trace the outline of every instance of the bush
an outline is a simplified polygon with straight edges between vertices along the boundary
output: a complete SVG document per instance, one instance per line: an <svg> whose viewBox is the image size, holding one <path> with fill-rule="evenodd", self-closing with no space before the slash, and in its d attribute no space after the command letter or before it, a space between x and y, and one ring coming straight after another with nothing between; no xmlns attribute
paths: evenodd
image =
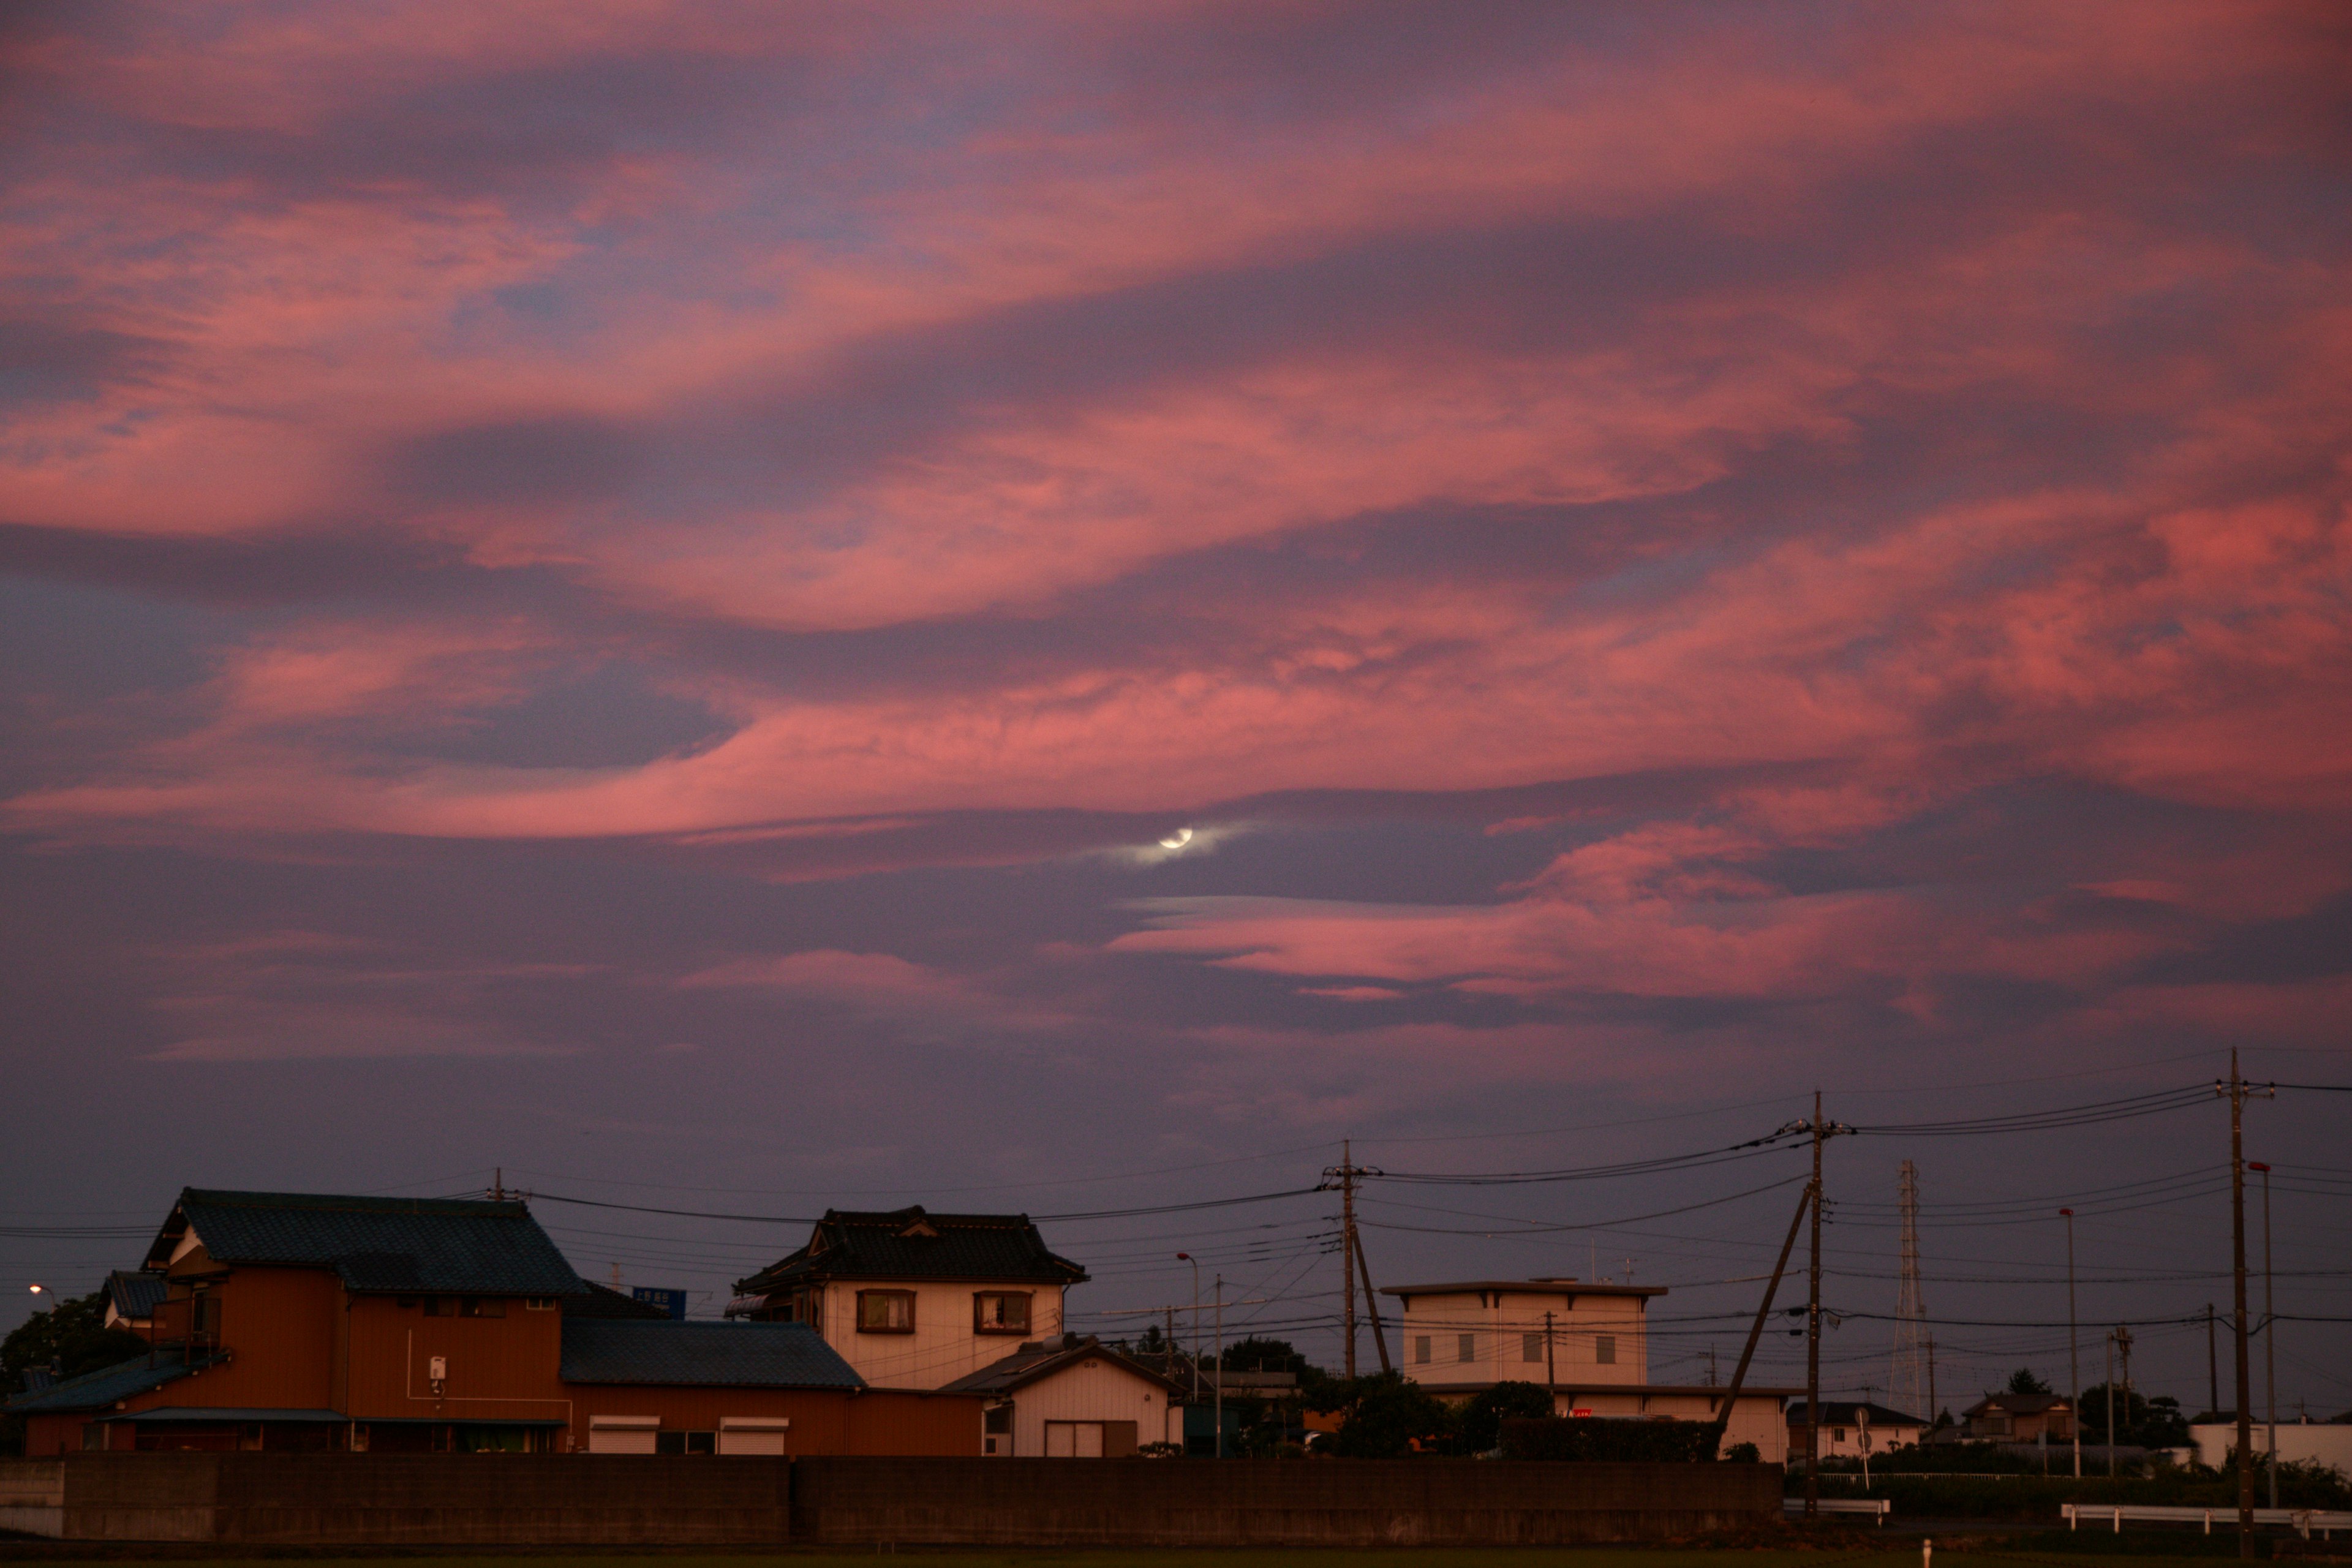
<svg viewBox="0 0 2352 1568"><path fill-rule="evenodd" d="M1714 1423L1676 1420L1579 1417L1506 1418L1500 1424L1500 1438L1506 1457L1515 1459L1598 1462L1696 1462L1709 1458L1717 1437Z"/></svg>
<svg viewBox="0 0 2352 1568"><path fill-rule="evenodd" d="M1460 1434L1464 1447L1470 1453L1483 1453L1496 1447L1502 1420L1517 1417L1539 1418L1552 1415L1553 1396L1540 1386L1526 1382L1503 1380L1475 1395L1460 1411Z"/></svg>
<svg viewBox="0 0 2352 1568"><path fill-rule="evenodd" d="M1761 1463L1759 1447L1754 1443L1743 1442L1733 1446L1726 1451L1724 1458L1728 1463Z"/></svg>
<svg viewBox="0 0 2352 1568"><path fill-rule="evenodd" d="M1437 1451L1445 1442L1452 1425L1450 1412L1434 1396L1393 1373L1359 1380L1349 1386L1345 1418L1328 1446L1329 1451L1342 1458L1394 1458Z"/></svg>

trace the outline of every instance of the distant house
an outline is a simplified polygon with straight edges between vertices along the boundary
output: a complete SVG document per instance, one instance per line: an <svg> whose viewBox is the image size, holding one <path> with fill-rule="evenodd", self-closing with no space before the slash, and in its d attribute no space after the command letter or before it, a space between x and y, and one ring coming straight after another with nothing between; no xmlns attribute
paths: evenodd
<svg viewBox="0 0 2352 1568"><path fill-rule="evenodd" d="M1088 1278L1082 1267L1053 1253L1025 1215L937 1215L913 1206L887 1212L827 1210L802 1247L738 1286L728 1317L809 1325L874 1387L937 1389L1006 1358L1008 1350L1031 1342L1053 1342L1064 1332L1064 1291Z"/></svg>
<svg viewBox="0 0 2352 1568"><path fill-rule="evenodd" d="M877 1393L809 1325L697 1323L645 1316L640 1304L582 1281L521 1202L186 1190L164 1222L145 1262L164 1282L150 1317L151 1351L119 1365L26 1392L6 1405L26 1419L28 1456L86 1448L389 1452L746 1452L972 1455L980 1449L982 1396Z"/></svg>
<svg viewBox="0 0 2352 1568"><path fill-rule="evenodd" d="M2053 1394L2023 1394L2002 1393L1987 1396L1960 1413L1964 1429L1969 1438L2010 1443L2036 1443L2045 1436L2050 1442L2071 1441L2074 1435L2074 1409L2068 1397Z"/></svg>
<svg viewBox="0 0 2352 1568"><path fill-rule="evenodd" d="M1399 1372L1443 1399L1462 1402L1502 1381L1528 1382L1549 1388L1558 1415L1597 1417L1655 1416L1707 1421L1719 1411L1726 1391L1707 1384L1652 1384L1647 1376L1647 1303L1667 1292L1664 1287L1580 1282L1571 1279L1546 1278L1517 1280L1474 1280L1385 1288L1402 1307ZM1764 1462L1781 1462L1788 1436L1781 1405L1796 1389L1746 1385L1726 1427L1724 1447L1753 1443Z"/></svg>
<svg viewBox="0 0 2352 1568"><path fill-rule="evenodd" d="M1874 1455L1916 1445L1927 1429L1927 1423L1914 1415L1874 1403L1822 1401L1818 1451L1822 1458L1859 1458L1866 1452ZM1790 1404L1787 1414L1789 1452L1792 1456L1802 1455L1807 1405L1800 1399Z"/></svg>
<svg viewBox="0 0 2352 1568"><path fill-rule="evenodd" d="M1160 1373L1088 1338L1069 1343L1024 1342L1016 1352L948 1384L943 1392L984 1394L991 1402L984 1407L982 1454L999 1457L1119 1458L1134 1454L1140 1445L1171 1439L1171 1417L1180 1385Z"/></svg>
<svg viewBox="0 0 2352 1568"><path fill-rule="evenodd" d="M103 1288L105 1300L103 1327L145 1333L151 1330L155 1310L167 1294L166 1277L159 1270L143 1269L136 1271L115 1270L110 1273Z"/></svg>

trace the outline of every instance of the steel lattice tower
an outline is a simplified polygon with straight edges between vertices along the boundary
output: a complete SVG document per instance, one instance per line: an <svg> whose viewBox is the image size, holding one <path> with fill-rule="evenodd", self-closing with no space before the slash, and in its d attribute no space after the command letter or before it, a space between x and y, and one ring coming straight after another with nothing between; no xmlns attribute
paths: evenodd
<svg viewBox="0 0 2352 1568"><path fill-rule="evenodd" d="M1926 1362L1925 1313L1920 1279L1920 1258L1917 1230L1918 1188L1916 1163L1906 1159L1899 1166L1898 1193L1901 1221L1899 1288L1890 1384L1890 1405L1898 1409L1933 1423L1936 1412L1924 1408L1930 1396Z"/></svg>

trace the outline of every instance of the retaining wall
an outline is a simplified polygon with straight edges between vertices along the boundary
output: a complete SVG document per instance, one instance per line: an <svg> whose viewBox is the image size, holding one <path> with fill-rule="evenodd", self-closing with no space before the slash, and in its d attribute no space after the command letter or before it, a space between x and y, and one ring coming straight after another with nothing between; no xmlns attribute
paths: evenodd
<svg viewBox="0 0 2352 1568"><path fill-rule="evenodd" d="M1778 1521L1780 1466L1306 1460L1271 1461L826 1458L795 1459L699 1456L308 1455L154 1453L80 1455L0 1464L1 1526L79 1540L314 1544L637 1544L1354 1545L1544 1544L1662 1539Z"/></svg>
<svg viewBox="0 0 2352 1568"><path fill-rule="evenodd" d="M1232 1546L1547 1544L1667 1538L1779 1519L1781 1473L1780 1466L1510 1463L1451 1460L1131 1461L1029 1458L842 1458L796 1460L793 1472L794 1538L804 1543Z"/></svg>

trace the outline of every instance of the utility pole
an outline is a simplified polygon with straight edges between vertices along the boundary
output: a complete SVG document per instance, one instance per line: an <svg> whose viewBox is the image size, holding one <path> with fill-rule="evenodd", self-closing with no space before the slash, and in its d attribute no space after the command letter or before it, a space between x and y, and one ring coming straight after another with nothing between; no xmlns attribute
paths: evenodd
<svg viewBox="0 0 2352 1568"><path fill-rule="evenodd" d="M1216 1423L1215 1458L1223 1458L1223 1431L1222 1420L1223 1376L1222 1320L1222 1273L1215 1276L1215 1331L1216 1363L1214 1418Z"/></svg>
<svg viewBox="0 0 2352 1568"><path fill-rule="evenodd" d="M1318 1190L1339 1190L1342 1202L1341 1228L1343 1287L1343 1368L1346 1378L1354 1379L1358 1373L1356 1289L1360 1273L1366 1295L1365 1307L1370 1312L1384 1372L1391 1369L1371 1293L1368 1265L1363 1261L1354 1209L1354 1192L1359 1180L1381 1174L1381 1171L1353 1165L1350 1140L1343 1140L1341 1163L1325 1170Z"/></svg>
<svg viewBox="0 0 2352 1568"><path fill-rule="evenodd" d="M2209 1399L2206 1410L2208 1415L2218 1419L2219 1414L2216 1317L2214 1305L2209 1302L2206 1309L2209 1362Z"/></svg>
<svg viewBox="0 0 2352 1568"><path fill-rule="evenodd" d="M1198 1405L1200 1391L1199 1346L1200 1335L1200 1288L1197 1260L1185 1251L1176 1254L1176 1259L1188 1262L1192 1267L1193 1284L1193 1300L1192 1322L1192 1342L1191 1359L1192 1370L1192 1384L1193 1404Z"/></svg>
<svg viewBox="0 0 2352 1568"><path fill-rule="evenodd" d="M2237 1051L2232 1047L2228 1082L2216 1084L2216 1092L2228 1096L2231 1112L2231 1176L2233 1279L2233 1362L2238 1480L2239 1546L2242 1560L2253 1557L2252 1517L2254 1503L2252 1439L2247 1272L2244 1202L2245 1163L2242 1152L2242 1114L2245 1100L2257 1091L2241 1077Z"/></svg>
<svg viewBox="0 0 2352 1568"><path fill-rule="evenodd" d="M1557 1379L1554 1350L1553 1310L1548 1309L1545 1312L1545 1353L1547 1372L1547 1389L1553 1401L1555 1411L1557 1407Z"/></svg>
<svg viewBox="0 0 2352 1568"><path fill-rule="evenodd" d="M1360 1236L1351 1230L1355 1258L1363 1289L1366 1314L1369 1319L1382 1373L1386 1374L1393 1371L1385 1340L1385 1334L1365 1253Z"/></svg>
<svg viewBox="0 0 2352 1568"><path fill-rule="evenodd" d="M1936 1387L1935 1342L1930 1332L1926 1341L1928 1380L1928 1392L1930 1410L1929 1420L1929 1430L1933 1432L1937 1416L1935 1413L1938 1409Z"/></svg>
<svg viewBox="0 0 2352 1568"><path fill-rule="evenodd" d="M2115 1410L2115 1332L2111 1329L2105 1337L2105 1434L2109 1479L2114 1479L2116 1474L2116 1437Z"/></svg>
<svg viewBox="0 0 2352 1568"><path fill-rule="evenodd" d="M2135 1419L2132 1409L2133 1384L2131 1370L2131 1358L2133 1341L2127 1323L2117 1327L2116 1339L2123 1389L2123 1419L2127 1422Z"/></svg>
<svg viewBox="0 0 2352 1568"><path fill-rule="evenodd" d="M1805 1188L1790 1226L1728 1387L1716 1406L1713 1449L1718 1450L1738 1400L1803 1221L1816 1198L1810 1183ZM1804 1125L1801 1121L1780 1130L1784 1133L1799 1130Z"/></svg>
<svg viewBox="0 0 2352 1568"><path fill-rule="evenodd" d="M1811 1130L1811 1227L1807 1328L1807 1387L1805 1520L1810 1525L1819 1519L1820 1348L1821 1330L1821 1248L1823 1133L1821 1094L1817 1088Z"/></svg>
<svg viewBox="0 0 2352 1568"><path fill-rule="evenodd" d="M2276 1455L2275 1328L2269 1177L2271 1167L2267 1163L2249 1162L2249 1168L2261 1173L2263 1180L2264 1303L2263 1321L2266 1369L2268 1507L2278 1509L2278 1463Z"/></svg>
<svg viewBox="0 0 2352 1568"><path fill-rule="evenodd" d="M2068 1279L2070 1372L2070 1424L2073 1433L2073 1461L2074 1478L2080 1479L2082 1473L2079 1397L2080 1393L2074 1248L2074 1245L2073 1209L2067 1206L2058 1211L2066 1222Z"/></svg>

